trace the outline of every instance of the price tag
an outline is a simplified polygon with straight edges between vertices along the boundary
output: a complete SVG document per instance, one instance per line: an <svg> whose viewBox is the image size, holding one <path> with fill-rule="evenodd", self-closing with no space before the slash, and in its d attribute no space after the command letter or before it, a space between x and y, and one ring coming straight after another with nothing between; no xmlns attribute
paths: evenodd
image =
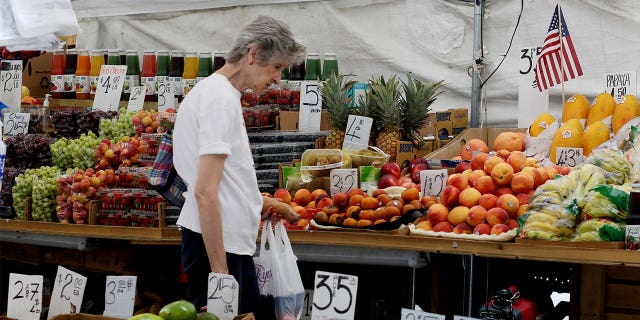
<svg viewBox="0 0 640 320"><path fill-rule="evenodd" d="M47 319L51 319L56 316L62 314L79 313L81 306L85 289L87 278L79 274L69 270L59 265L58 268L51 297Z"/></svg>
<svg viewBox="0 0 640 320"><path fill-rule="evenodd" d="M401 310L401 320L445 320L445 315L430 313L418 310L414 310L403 308Z"/></svg>
<svg viewBox="0 0 640 320"><path fill-rule="evenodd" d="M0 90L0 100L9 107L9 111L16 112L20 111L21 99L21 95L23 68L21 60L2 60L0 67L0 84L2 88Z"/></svg>
<svg viewBox="0 0 640 320"><path fill-rule="evenodd" d="M453 320L482 320L482 319L471 317L466 317L462 316L454 315Z"/></svg>
<svg viewBox="0 0 640 320"><path fill-rule="evenodd" d="M20 134L27 134L28 130L30 117L30 113L23 113L5 112L3 116L4 121L3 130L3 136L14 136Z"/></svg>
<svg viewBox="0 0 640 320"><path fill-rule="evenodd" d="M207 307L207 311L216 314L221 320L232 319L238 314L238 295L239 287L238 283L232 275L213 273L213 272L209 274L208 288Z"/></svg>
<svg viewBox="0 0 640 320"><path fill-rule="evenodd" d="M103 65L100 70L100 74L98 78L96 93L93 104L93 110L112 111L117 111L119 108L119 104L126 75L127 65Z"/></svg>
<svg viewBox="0 0 640 320"><path fill-rule="evenodd" d="M373 122L373 118L351 115L349 115L343 144L341 149L350 149L356 151L368 148L368 143L371 129Z"/></svg>
<svg viewBox="0 0 640 320"><path fill-rule="evenodd" d="M603 78L605 85L605 92L609 92L613 96L617 103L622 103L625 95L636 95L637 81L637 75L635 71L626 71L622 72L608 73L603 76Z"/></svg>
<svg viewBox="0 0 640 320"><path fill-rule="evenodd" d="M103 315L119 318L127 318L133 316L137 276L106 276L105 299L105 309Z"/></svg>
<svg viewBox="0 0 640 320"><path fill-rule="evenodd" d="M420 171L420 182L422 193L423 195L434 196L438 197L446 186L446 182L448 178L448 173L446 169L440 169L438 170L424 170Z"/></svg>
<svg viewBox="0 0 640 320"><path fill-rule="evenodd" d="M25 275L13 273L10 273L9 278L8 301L7 316L11 318L29 320L39 320L42 308L42 303L43 275Z"/></svg>
<svg viewBox="0 0 640 320"><path fill-rule="evenodd" d="M358 280L358 276L346 275L321 271L317 271L315 275L313 302L312 319L316 320L325 319L343 320L344 319L354 319Z"/></svg>
<svg viewBox="0 0 640 320"><path fill-rule="evenodd" d="M313 290L305 290L304 303L303 310L301 315L300 320L311 320L312 306L313 301L312 300L314 292Z"/></svg>
<svg viewBox="0 0 640 320"><path fill-rule="evenodd" d="M330 192L332 196L339 192L347 192L350 190L358 187L358 174L356 168L351 168L349 169L332 169L330 172Z"/></svg>
<svg viewBox="0 0 640 320"><path fill-rule="evenodd" d="M539 114L548 112L549 108L549 90L539 91L535 78L535 70L539 54L541 53L541 47L529 47L521 49L518 53L520 57L519 82L518 111L518 128L526 128L531 124Z"/></svg>
<svg viewBox="0 0 640 320"><path fill-rule="evenodd" d="M174 102L173 85L168 76L157 76L156 81L158 108L158 112L165 112L169 109L174 109Z"/></svg>
<svg viewBox="0 0 640 320"><path fill-rule="evenodd" d="M320 86L318 81L302 81L300 88L300 100L299 123L299 132L315 132L320 131L320 127L322 108L322 99L319 87Z"/></svg>
<svg viewBox="0 0 640 320"><path fill-rule="evenodd" d="M143 108L147 87L145 86L135 86L131 88L130 98L128 104L127 111L129 112L138 111L142 109Z"/></svg>
<svg viewBox="0 0 640 320"><path fill-rule="evenodd" d="M578 148L556 147L556 165L560 166L569 167L574 167L583 163L586 158L583 153L583 148Z"/></svg>

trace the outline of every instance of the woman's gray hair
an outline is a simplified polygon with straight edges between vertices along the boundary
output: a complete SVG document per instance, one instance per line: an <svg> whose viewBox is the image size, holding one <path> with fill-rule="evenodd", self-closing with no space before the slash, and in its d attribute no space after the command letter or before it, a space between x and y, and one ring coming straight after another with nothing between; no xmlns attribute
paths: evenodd
<svg viewBox="0 0 640 320"><path fill-rule="evenodd" d="M235 40L232 48L228 53L226 58L227 62L234 63L242 59L248 52L251 47L257 46L257 59L259 63L267 64L272 63L276 60L283 59L290 65L302 62L306 57L306 49L303 45L296 41L288 26L284 23L272 17L266 16L260 16L245 26Z"/></svg>

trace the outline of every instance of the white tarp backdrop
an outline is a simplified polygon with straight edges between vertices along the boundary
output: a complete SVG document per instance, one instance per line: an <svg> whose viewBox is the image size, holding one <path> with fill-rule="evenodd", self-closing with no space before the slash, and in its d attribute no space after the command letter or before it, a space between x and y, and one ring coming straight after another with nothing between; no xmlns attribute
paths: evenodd
<svg viewBox="0 0 640 320"><path fill-rule="evenodd" d="M404 75L408 70L429 81L446 80L445 92L434 104L433 110L437 111L453 107L470 106L471 82L468 70L473 60L473 2L458 0L340 0L329 1L257 0L109 0L71 0L82 30L77 39L79 48L173 49L192 50L226 50L241 27L259 15L270 15L287 22L297 37L303 40L310 51L337 53L342 73L356 74L356 80L366 82L373 75ZM602 78L605 72L637 71L640 63L640 0L561 0L563 12L584 72L583 76L565 83L566 98L575 93L584 93L590 100L605 89ZM524 11L509 54L500 68L484 87L487 126L516 126L520 48L542 46L557 0L524 0ZM486 3L483 26L485 61L485 77L497 66L509 43L520 9L521 0L490 0ZM559 85L550 90L550 111L559 117L562 103Z"/></svg>

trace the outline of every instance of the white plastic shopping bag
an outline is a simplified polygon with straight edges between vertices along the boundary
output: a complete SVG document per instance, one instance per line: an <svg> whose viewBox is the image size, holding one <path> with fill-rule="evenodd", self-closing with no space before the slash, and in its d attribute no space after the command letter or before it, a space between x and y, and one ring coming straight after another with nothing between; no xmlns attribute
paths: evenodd
<svg viewBox="0 0 640 320"><path fill-rule="evenodd" d="M304 306L304 288L297 264L297 258L294 254L285 228L282 222L278 222L275 226L275 240L271 248L273 282L272 287L274 298L276 318L279 320L292 320L299 319L302 314Z"/></svg>
<svg viewBox="0 0 640 320"><path fill-rule="evenodd" d="M69 35L78 34L79 28L75 13L71 5L70 0L31 0L27 1L21 0L10 0L11 7L16 26L20 34L24 38L30 38L37 37L53 33L56 35Z"/></svg>
<svg viewBox="0 0 640 320"><path fill-rule="evenodd" d="M275 236L272 229L272 224L270 219L264 221L261 236L261 242L258 255L253 258L261 296L273 296L272 287L272 279L273 281L272 272L272 246L275 242Z"/></svg>

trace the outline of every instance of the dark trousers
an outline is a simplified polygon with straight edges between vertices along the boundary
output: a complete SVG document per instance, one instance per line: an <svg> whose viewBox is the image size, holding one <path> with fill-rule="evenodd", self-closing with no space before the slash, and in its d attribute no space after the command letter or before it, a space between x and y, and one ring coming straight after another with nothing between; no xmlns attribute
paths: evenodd
<svg viewBox="0 0 640 320"><path fill-rule="evenodd" d="M188 277L187 295L189 300L199 309L207 304L208 276L211 270L202 235L182 227L182 250L181 254L184 270ZM239 295L238 314L253 312L257 320L262 319L259 290L255 267L252 256L226 253L227 263L229 274L233 275L239 285Z"/></svg>

